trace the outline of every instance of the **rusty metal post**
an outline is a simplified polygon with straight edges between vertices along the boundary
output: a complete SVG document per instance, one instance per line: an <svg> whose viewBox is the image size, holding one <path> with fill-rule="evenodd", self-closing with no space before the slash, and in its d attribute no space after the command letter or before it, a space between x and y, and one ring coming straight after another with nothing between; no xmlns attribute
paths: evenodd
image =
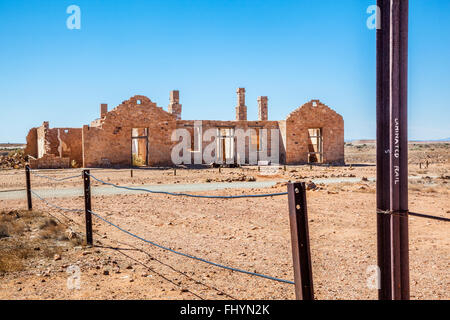
<svg viewBox="0 0 450 320"><path fill-rule="evenodd" d="M30 169L29 165L27 165L25 166L26 178L26 184L27 198L27 202L28 210L31 211L32 209L32 201L31 188L31 184Z"/></svg>
<svg viewBox="0 0 450 320"><path fill-rule="evenodd" d="M133 169L131 169L130 172L130 177L133 178Z"/></svg>
<svg viewBox="0 0 450 320"><path fill-rule="evenodd" d="M288 190L289 214L291 234L292 251L295 285L295 291L297 300L314 300L312 269L309 238L308 223L306 197L306 187L304 182L300 183L288 183Z"/></svg>
<svg viewBox="0 0 450 320"><path fill-rule="evenodd" d="M409 265L408 242L408 149L407 126L407 81L408 17L408 0L378 0L378 4L381 14L381 29L377 30L377 227L378 263L381 273L381 280L379 294L379 300L409 300Z"/></svg>
<svg viewBox="0 0 450 320"><path fill-rule="evenodd" d="M91 200L90 174L90 170L83 170L84 189L85 203L85 211L86 233L86 241L87 245L93 245L92 227Z"/></svg>

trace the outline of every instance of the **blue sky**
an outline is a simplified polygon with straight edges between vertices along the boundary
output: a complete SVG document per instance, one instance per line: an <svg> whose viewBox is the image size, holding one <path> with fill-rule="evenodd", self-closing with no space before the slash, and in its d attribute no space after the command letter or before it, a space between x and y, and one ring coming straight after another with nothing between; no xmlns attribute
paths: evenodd
<svg viewBox="0 0 450 320"><path fill-rule="evenodd" d="M312 98L318 98L344 116L346 139L375 138L375 31L366 27L367 9L376 0L299 0L293 1L207 0L111 1L89 0L0 0L0 142L24 142L28 129L48 120L51 127L80 127L98 117L100 103L107 103L111 109L135 94L143 94L162 107L167 108L170 90L179 89L184 119L204 119L233 120L237 87L246 87L249 120L257 118L257 96L269 95L269 118L273 120L283 119L293 110ZM410 0L409 132L411 139L436 139L450 137L450 0ZM68 30L66 8L73 3L81 8L81 30Z"/></svg>

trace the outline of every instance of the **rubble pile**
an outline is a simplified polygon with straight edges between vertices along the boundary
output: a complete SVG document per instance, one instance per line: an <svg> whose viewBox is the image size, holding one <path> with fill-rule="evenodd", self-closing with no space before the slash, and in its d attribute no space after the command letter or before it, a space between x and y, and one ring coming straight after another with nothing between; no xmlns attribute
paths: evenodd
<svg viewBox="0 0 450 320"><path fill-rule="evenodd" d="M26 163L25 157L23 151L19 150L21 151L12 151L6 154L0 155L0 169L20 169L25 167Z"/></svg>

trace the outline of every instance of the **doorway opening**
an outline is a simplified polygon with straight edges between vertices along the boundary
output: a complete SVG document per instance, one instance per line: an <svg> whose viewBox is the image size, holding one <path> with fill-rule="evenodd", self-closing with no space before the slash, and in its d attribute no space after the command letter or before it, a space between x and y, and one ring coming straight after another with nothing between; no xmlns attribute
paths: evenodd
<svg viewBox="0 0 450 320"><path fill-rule="evenodd" d="M148 166L149 161L148 156L148 128L132 128L132 135L131 139L132 143L132 167L139 167Z"/></svg>
<svg viewBox="0 0 450 320"><path fill-rule="evenodd" d="M308 131L309 138L308 143L308 163L323 163L323 145L322 128L309 128Z"/></svg>
<svg viewBox="0 0 450 320"><path fill-rule="evenodd" d="M221 164L234 164L234 128L218 128L218 138L217 140L219 144L217 148L218 152L217 157L217 162Z"/></svg>

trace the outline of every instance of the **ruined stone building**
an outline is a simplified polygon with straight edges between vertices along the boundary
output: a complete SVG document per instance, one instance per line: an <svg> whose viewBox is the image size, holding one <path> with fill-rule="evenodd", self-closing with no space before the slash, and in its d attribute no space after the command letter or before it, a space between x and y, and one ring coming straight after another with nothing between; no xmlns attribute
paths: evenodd
<svg viewBox="0 0 450 320"><path fill-rule="evenodd" d="M187 153L182 155L191 159L193 163L211 164L202 158L202 152L210 145L218 146L212 154L214 163L248 163L248 149L256 150L257 160L265 160L259 157L263 150L269 155L277 154L278 159L272 159L273 164L301 164L313 162L320 163L344 164L344 122L343 117L318 100L312 100L290 113L285 120L274 121L268 120L268 97L258 97L258 121L248 121L244 88L238 88L237 93L236 120L229 121L202 120L200 130L197 125L199 121L181 119L182 109L178 91L171 91L169 107L166 111L144 96L134 96L109 112L106 104L100 105L100 118L81 128L49 128L49 122L45 122L39 127L29 130L25 154L30 156L30 164L32 168L106 167L155 166L171 166L175 164L171 155L174 148L179 143L178 138L173 139L174 131L182 129L187 130L193 138ZM241 129L252 133L245 140L245 161L236 150L237 137L236 133ZM212 138L204 136L205 132L213 132ZM272 140L279 142L273 147Z"/></svg>

